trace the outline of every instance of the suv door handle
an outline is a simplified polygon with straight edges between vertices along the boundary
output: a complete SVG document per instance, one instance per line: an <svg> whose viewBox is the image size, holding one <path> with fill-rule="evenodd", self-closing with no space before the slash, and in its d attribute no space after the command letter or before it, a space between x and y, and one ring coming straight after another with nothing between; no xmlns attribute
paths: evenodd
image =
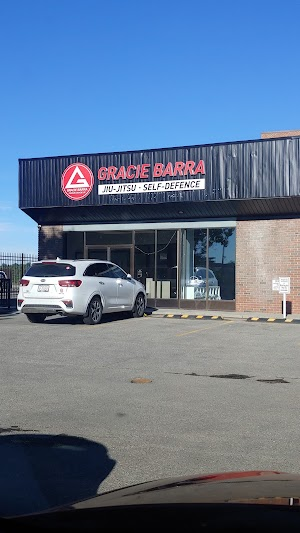
<svg viewBox="0 0 300 533"><path fill-rule="evenodd" d="M99 284L104 285L106 284L102 281L99 281Z"/></svg>

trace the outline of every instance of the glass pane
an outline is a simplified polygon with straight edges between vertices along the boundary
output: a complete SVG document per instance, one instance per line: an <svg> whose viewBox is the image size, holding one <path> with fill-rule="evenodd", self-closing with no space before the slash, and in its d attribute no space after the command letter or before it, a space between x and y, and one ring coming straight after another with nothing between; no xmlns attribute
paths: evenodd
<svg viewBox="0 0 300 533"><path fill-rule="evenodd" d="M117 266L115 265L111 267L110 273L110 277L116 278L117 279L122 278L120 279L125 279L127 278L127 274L120 268Z"/></svg>
<svg viewBox="0 0 300 533"><path fill-rule="evenodd" d="M85 271L83 275L86 276L95 276L96 270L96 264L93 264L89 266Z"/></svg>
<svg viewBox="0 0 300 533"><path fill-rule="evenodd" d="M206 277L207 279L206 262L207 234L207 229L188 229L183 232L182 253L181 293L181 298L186 299L206 299Z"/></svg>
<svg viewBox="0 0 300 533"><path fill-rule="evenodd" d="M84 233L82 232L67 232L65 233L66 243L66 255L68 259L80 259L84 257L83 251L84 249Z"/></svg>
<svg viewBox="0 0 300 533"><path fill-rule="evenodd" d="M159 230L157 233L157 269L156 298L178 298L177 289L177 230Z"/></svg>
<svg viewBox="0 0 300 533"><path fill-rule="evenodd" d="M209 279L209 284L208 299L221 300L235 300L235 262L236 248L235 237L236 235L235 228L228 228L223 228L209 229L209 267L211 275Z"/></svg>
<svg viewBox="0 0 300 533"><path fill-rule="evenodd" d="M89 249L88 252L88 259L92 259L105 260L107 259L107 248L103 248L105 249Z"/></svg>
<svg viewBox="0 0 300 533"><path fill-rule="evenodd" d="M26 276L41 277L50 277L75 276L76 270L75 266L71 265L67 263L44 262L42 263L33 263L29 269L26 273Z"/></svg>
<svg viewBox="0 0 300 533"><path fill-rule="evenodd" d="M115 266L110 263L107 263L105 272L102 273L101 277L111 278L116 279L114 272Z"/></svg>
<svg viewBox="0 0 300 533"><path fill-rule="evenodd" d="M155 234L154 229L150 231L136 231L135 234L134 266L134 277L145 285L148 298L155 298L155 284L154 280L155 268Z"/></svg>
<svg viewBox="0 0 300 533"><path fill-rule="evenodd" d="M114 276L108 274L108 272L111 272L112 268L111 264L103 263L96 263L89 266L84 273L84 276L108 277L112 277ZM113 268L117 268L115 267L113 267Z"/></svg>
<svg viewBox="0 0 300 533"><path fill-rule="evenodd" d="M116 249L111 248L111 261L122 268L126 273L130 273L130 248Z"/></svg>
<svg viewBox="0 0 300 533"><path fill-rule="evenodd" d="M132 242L132 232L131 231L127 232L86 232L86 245L96 245L131 244Z"/></svg>

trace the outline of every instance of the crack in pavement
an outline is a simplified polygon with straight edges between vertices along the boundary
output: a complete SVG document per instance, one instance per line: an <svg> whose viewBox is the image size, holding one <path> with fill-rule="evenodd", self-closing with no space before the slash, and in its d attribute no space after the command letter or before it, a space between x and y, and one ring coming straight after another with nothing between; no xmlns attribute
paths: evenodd
<svg viewBox="0 0 300 533"><path fill-rule="evenodd" d="M26 433L31 432L29 433L38 432L38 430L29 429L25 429L18 427L20 426L13 425L7 428L0 428L0 434L5 433L15 433L19 432Z"/></svg>
<svg viewBox="0 0 300 533"><path fill-rule="evenodd" d="M256 376L252 376L241 374L200 374L193 372L189 373L179 372L166 372L164 373L172 374L188 376L203 377L227 379L235 379L244 380L256 378L256 381L259 382L271 384L286 384L291 383L285 379L287 378L282 377L270 378L259 378ZM288 378L291 379L300 379L300 378Z"/></svg>

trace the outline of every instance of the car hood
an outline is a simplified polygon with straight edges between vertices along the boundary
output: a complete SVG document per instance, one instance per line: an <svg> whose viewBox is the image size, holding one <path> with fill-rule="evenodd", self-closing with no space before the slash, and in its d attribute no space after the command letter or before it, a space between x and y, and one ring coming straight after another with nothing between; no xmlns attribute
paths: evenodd
<svg viewBox="0 0 300 533"><path fill-rule="evenodd" d="M257 471L229 472L171 478L149 482L113 491L71 505L72 509L80 509L115 506L168 504L183 503L181 504L209 503L258 504L299 505L300 499L300 475L273 471Z"/></svg>

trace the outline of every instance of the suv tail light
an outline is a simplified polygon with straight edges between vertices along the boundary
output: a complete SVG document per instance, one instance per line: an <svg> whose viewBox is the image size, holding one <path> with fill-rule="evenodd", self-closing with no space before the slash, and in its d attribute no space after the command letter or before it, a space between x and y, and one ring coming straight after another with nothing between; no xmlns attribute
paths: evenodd
<svg viewBox="0 0 300 533"><path fill-rule="evenodd" d="M29 280L23 279L20 280L20 285L23 286L28 286L29 282Z"/></svg>
<svg viewBox="0 0 300 533"><path fill-rule="evenodd" d="M82 284L82 280L59 280L58 282L59 286L64 287L78 287Z"/></svg>

